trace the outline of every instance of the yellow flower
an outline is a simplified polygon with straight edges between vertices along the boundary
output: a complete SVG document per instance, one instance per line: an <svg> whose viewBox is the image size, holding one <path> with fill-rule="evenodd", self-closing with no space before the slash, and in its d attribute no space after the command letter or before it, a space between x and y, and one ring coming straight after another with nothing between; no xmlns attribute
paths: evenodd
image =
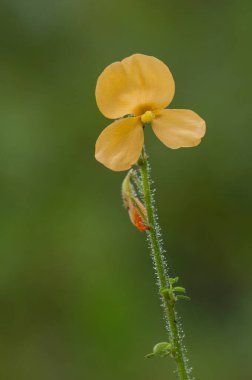
<svg viewBox="0 0 252 380"><path fill-rule="evenodd" d="M96 144L95 156L97 160L110 169L117 171L127 170L138 161L144 141L144 126L151 126L156 136L168 147L174 149L182 147L192 147L198 145L205 133L205 122L201 117L191 110L179 109L165 109L172 101L175 90L175 84L171 72L163 62L154 57L140 54L135 54L120 61L109 65L98 78L96 89L96 99L98 107L103 115L111 119L122 118L117 120L104 129L98 138ZM121 118L126 115L131 117Z"/></svg>

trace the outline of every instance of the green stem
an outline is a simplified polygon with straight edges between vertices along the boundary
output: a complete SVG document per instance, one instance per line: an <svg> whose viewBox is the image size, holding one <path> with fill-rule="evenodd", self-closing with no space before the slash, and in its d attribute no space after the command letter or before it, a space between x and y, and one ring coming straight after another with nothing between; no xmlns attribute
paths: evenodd
<svg viewBox="0 0 252 380"><path fill-rule="evenodd" d="M151 191L151 186L152 180L150 174L150 166L149 161L144 148L142 155L139 161L139 166L142 182L142 186L143 196L148 218L149 223L151 227L147 233L151 248L152 258L158 281L159 289L162 299L168 326L167 326L171 344L173 347L173 356L176 362L179 376L181 380L190 380L190 375L186 363L187 361L184 354L185 350L182 341L181 332L180 334L181 329L179 326L177 314L175 310L175 301L170 298L168 292L162 292L161 289L169 287L168 275L167 270L167 266L160 236L160 229L155 211L153 195Z"/></svg>

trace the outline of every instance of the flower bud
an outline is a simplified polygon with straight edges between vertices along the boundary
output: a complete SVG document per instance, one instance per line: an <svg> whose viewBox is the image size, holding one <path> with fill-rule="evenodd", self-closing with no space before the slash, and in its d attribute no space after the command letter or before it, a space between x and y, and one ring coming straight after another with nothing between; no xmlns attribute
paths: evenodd
<svg viewBox="0 0 252 380"><path fill-rule="evenodd" d="M131 186L130 179L131 173L129 170L129 172L125 178L122 185L122 195L124 206L128 211L130 219L133 224L138 230L142 231L149 230L150 228L148 224L147 214L146 209L139 199L136 197Z"/></svg>
<svg viewBox="0 0 252 380"><path fill-rule="evenodd" d="M166 342L159 342L161 343L157 343L153 348L153 352L149 354L145 355L145 358L150 358L154 356L157 357L164 357L168 355L172 355L172 350L173 352L172 345L173 344Z"/></svg>
<svg viewBox="0 0 252 380"><path fill-rule="evenodd" d="M133 198L133 201L130 201L128 210L130 218L133 224L141 231L149 230L150 228L147 222L147 217L146 210L142 203L136 198Z"/></svg>
<svg viewBox="0 0 252 380"><path fill-rule="evenodd" d="M165 342L159 342L161 343L157 343L153 348L153 354L156 356L165 356L170 352L172 347L171 343Z"/></svg>

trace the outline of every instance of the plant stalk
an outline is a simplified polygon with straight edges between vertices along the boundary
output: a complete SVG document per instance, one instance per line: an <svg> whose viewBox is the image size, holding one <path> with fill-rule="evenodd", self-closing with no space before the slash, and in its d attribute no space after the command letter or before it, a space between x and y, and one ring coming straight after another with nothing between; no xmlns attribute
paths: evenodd
<svg viewBox="0 0 252 380"><path fill-rule="evenodd" d="M190 371L187 367L187 360L185 356L185 349L182 341L181 330L178 320L177 314L175 310L175 306L176 300L171 299L168 292L162 292L162 289L166 289L169 288L169 279L167 271L167 266L162 245L161 235L154 204L153 194L151 190L151 183L153 183L151 177L149 160L144 147L143 149L142 155L138 163L142 182L142 186L143 198L145 205L150 226L150 230L146 231L150 245L153 263L158 282L159 291L161 296L167 322L167 327L171 344L173 348L172 356L176 362L177 370L180 380L191 380Z"/></svg>

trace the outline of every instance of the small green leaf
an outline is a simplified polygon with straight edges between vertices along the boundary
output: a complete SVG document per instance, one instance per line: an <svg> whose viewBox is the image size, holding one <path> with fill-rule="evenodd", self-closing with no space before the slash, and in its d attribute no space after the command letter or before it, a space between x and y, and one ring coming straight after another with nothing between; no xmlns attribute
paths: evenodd
<svg viewBox="0 0 252 380"><path fill-rule="evenodd" d="M176 283L177 281L178 283L179 277L174 277L176 278L169 278L169 283L172 285Z"/></svg>
<svg viewBox="0 0 252 380"><path fill-rule="evenodd" d="M186 291L187 290L183 287L175 287L174 286L173 291L178 292L185 293Z"/></svg>
<svg viewBox="0 0 252 380"><path fill-rule="evenodd" d="M192 299L190 297L183 295L178 295L177 294L176 299L181 300L186 300L190 301Z"/></svg>
<svg viewBox="0 0 252 380"><path fill-rule="evenodd" d="M171 290L168 288L164 288L166 287L160 289L160 293L163 294L168 293L169 295Z"/></svg>

